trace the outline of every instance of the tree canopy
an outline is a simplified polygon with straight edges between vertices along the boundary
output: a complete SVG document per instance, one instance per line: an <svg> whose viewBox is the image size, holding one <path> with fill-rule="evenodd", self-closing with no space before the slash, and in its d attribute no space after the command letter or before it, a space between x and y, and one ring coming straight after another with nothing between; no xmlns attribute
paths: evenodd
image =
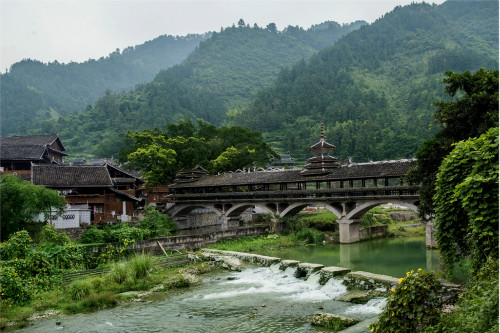
<svg viewBox="0 0 500 333"><path fill-rule="evenodd" d="M31 182L25 181L14 175L1 175L0 180L1 212L1 234L2 240L7 239L9 235L22 229L23 224L32 222L34 217L42 212L47 221L49 214L56 215L61 213L66 204L65 198L56 191L41 186L33 185Z"/></svg>
<svg viewBox="0 0 500 333"><path fill-rule="evenodd" d="M482 68L474 73L466 72L459 74L448 71L442 82L447 84L445 91L451 96L456 98L452 100L435 103L438 107L434 116L435 122L440 126L440 130L433 139L426 141L415 154L417 161L416 169L411 172L409 176L413 182L422 184L420 195L421 200L419 208L422 216L432 216L434 211L433 198L435 191L435 182L438 169L446 155L453 149L452 144L462 140L477 137L492 127L498 126L499 100L498 92L499 86L499 71L486 70Z"/></svg>
<svg viewBox="0 0 500 333"><path fill-rule="evenodd" d="M120 153L120 161L128 163L130 167L142 172L149 186L168 183L172 181L179 170L191 168L198 165L214 173L235 170L239 168L257 166L265 166L269 161L270 157L278 155L263 141L260 133L239 126L225 127L218 128L202 120L198 120L196 124L187 118L177 124L171 123L166 125L166 132L159 129L148 129L141 132L128 132L125 137L125 146Z"/></svg>
<svg viewBox="0 0 500 333"><path fill-rule="evenodd" d="M436 236L441 256L449 267L463 259L471 260L473 271L477 272L489 257L498 259L498 248L499 178L499 134L498 127L489 130L478 138L461 141L455 145L452 151L444 160L437 175L435 200L436 222Z"/></svg>

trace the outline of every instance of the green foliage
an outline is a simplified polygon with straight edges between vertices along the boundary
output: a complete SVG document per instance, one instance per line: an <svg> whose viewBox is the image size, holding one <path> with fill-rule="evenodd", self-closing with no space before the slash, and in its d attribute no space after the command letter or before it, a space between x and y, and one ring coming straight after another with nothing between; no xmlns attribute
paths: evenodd
<svg viewBox="0 0 500 333"><path fill-rule="evenodd" d="M473 333L493 333L498 332L499 318L499 291L498 268L498 260L490 258L481 269L481 271L470 281L466 283L467 290L460 298L456 304L456 310L449 314L443 314L439 323L425 330L426 333L468 332Z"/></svg>
<svg viewBox="0 0 500 333"><path fill-rule="evenodd" d="M246 103L252 98L256 91L270 83L283 66L291 65L300 59L307 58L320 49L333 43L342 36L353 30L358 29L364 22L341 25L332 22L332 26L307 30L291 27L280 33L272 33L266 29L258 28L228 28L219 33L213 33L209 39L202 43L198 47L182 64L170 67L168 63L152 82L138 85L132 91L115 94L110 91L120 92L124 90L123 86L118 87L111 82L98 90L100 97L93 106L89 106L96 98L82 102L77 110L82 110L87 107L81 114L61 117L56 121L52 119L29 126L32 132L57 133L65 139L64 144L72 154L87 155L116 154L121 147L119 142L112 138L118 133L122 135L129 130L141 130L172 122L177 122L185 117L194 120L200 118L217 125L222 124L228 109L232 109ZM76 89L76 94L94 88L94 84L88 84L82 89ZM116 69L120 77L131 71ZM35 94L33 103L35 108L39 104ZM188 42L198 44L201 39L194 39ZM134 82L147 82L151 79L145 78ZM117 55L111 58L115 61L121 57ZM102 77L98 74L89 77ZM40 72L34 68L34 73ZM38 87L42 85L31 84ZM62 113L61 108L56 109ZM104 92L105 88L111 89Z"/></svg>
<svg viewBox="0 0 500 333"><path fill-rule="evenodd" d="M71 299L76 301L84 299L87 296L94 292L94 286L91 280L89 279L85 279L81 280L76 280L71 283L67 288L68 295L69 295Z"/></svg>
<svg viewBox="0 0 500 333"><path fill-rule="evenodd" d="M326 139L337 146L334 155L345 161L350 157L355 161L364 161L403 158L411 157L423 141L435 134L435 129L428 126L432 119L432 102L444 98L439 89L442 73L451 69L457 71L474 70L481 67L498 69L498 29L494 28L498 21L498 6L491 2L473 2L451 1L439 6L422 3L397 8L380 19L349 34L330 47L322 50L307 61L302 61L282 70L273 84L258 92L249 106L239 107L232 122L260 131L276 150L292 154L296 161L305 160L308 156L305 148L318 139L321 119L333 119L325 125ZM475 22L466 28L460 22ZM447 61L441 61L448 55Z"/></svg>
<svg viewBox="0 0 500 333"><path fill-rule="evenodd" d="M15 233L11 235L7 241L0 244L0 255L2 261L9 260L13 260L17 258L21 258L26 257L28 253L32 250L32 241L27 231L23 230Z"/></svg>
<svg viewBox="0 0 500 333"><path fill-rule="evenodd" d="M70 240L68 236L62 231L57 232L59 231L56 230L54 225L45 225L42 229L40 236L40 243L48 242L51 243L58 245L62 245L69 244Z"/></svg>
<svg viewBox="0 0 500 333"><path fill-rule="evenodd" d="M388 297L387 304L378 318L377 322L371 325L372 332L380 333L419 332L427 327L435 324L439 321L442 303L441 298L442 286L435 273L428 272L418 269L417 273L413 271L407 273L405 278L401 278L396 289L392 289L393 293Z"/></svg>
<svg viewBox="0 0 500 333"><path fill-rule="evenodd" d="M80 239L81 243L87 244L100 243L104 243L105 235L105 231L94 226L91 227L85 230Z"/></svg>
<svg viewBox="0 0 500 333"><path fill-rule="evenodd" d="M307 244L317 244L321 243L324 239L324 234L318 230L317 229L309 228L303 228L303 229L296 233L295 237L299 240Z"/></svg>
<svg viewBox="0 0 500 333"><path fill-rule="evenodd" d="M140 279L144 278L149 275L155 264L155 263L151 255L136 255L129 261L128 266L133 279Z"/></svg>
<svg viewBox="0 0 500 333"><path fill-rule="evenodd" d="M140 228L144 229L149 231L151 237L163 236L167 236L172 234L177 230L177 226L173 220L167 215L161 213L152 206L146 206L144 212L144 219L140 221Z"/></svg>
<svg viewBox="0 0 500 333"><path fill-rule="evenodd" d="M27 128L36 121L48 119L52 122L57 121L58 116L83 111L87 105L93 103L107 88L117 92L132 89L137 84L152 80L158 71L172 66L184 60L202 40L210 37L210 33L198 35L192 34L184 37L163 35L139 45L128 47L121 51L117 50L97 60L90 59L82 63L61 64L56 61L46 64L29 58L11 65L10 72L1 76L2 86L2 97L1 101L2 117L1 131L3 135L24 135Z"/></svg>
<svg viewBox="0 0 500 333"><path fill-rule="evenodd" d="M331 212L326 210L315 213L308 213L303 215L301 214L299 218L303 226L316 229L322 231L335 231L337 222L336 224L337 217Z"/></svg>
<svg viewBox="0 0 500 333"><path fill-rule="evenodd" d="M225 250L243 252L257 252L261 254L265 254L267 250L268 250L298 246L304 244L292 236L287 236L271 237L261 236L259 237L244 237L236 239L230 239L222 240L214 244L207 245L208 248L213 248L221 250Z"/></svg>
<svg viewBox="0 0 500 333"><path fill-rule="evenodd" d="M57 279L58 265L61 266L60 262L65 262L67 266L76 267L81 262L78 256L75 256L78 252L68 244L70 248L51 256L41 248L33 248L31 239L26 231L20 231L11 235L9 239L1 244L0 251L2 260L0 270L0 293L2 296L2 300L11 304L23 304L30 300L35 294L47 290L53 286ZM52 244L52 245L61 247L62 246Z"/></svg>
<svg viewBox="0 0 500 333"><path fill-rule="evenodd" d="M498 211L499 207L498 188L498 167L498 128L493 128L476 139L459 142L450 154L445 158L437 176L435 201L436 221L436 237L442 258L449 267L465 258L471 260L473 270L477 272L481 266L489 257L498 258Z"/></svg>
<svg viewBox="0 0 500 333"><path fill-rule="evenodd" d="M128 241L134 241L146 239L150 236L150 231L148 230L132 227L126 223L119 223L109 227L105 227L106 232L105 235L105 242L110 243L124 243Z"/></svg>
<svg viewBox="0 0 500 333"><path fill-rule="evenodd" d="M100 243L120 243L124 244L130 242L146 239L151 236L151 231L147 229L133 227L126 223L118 223L111 226L105 226L102 230L96 227L92 227L88 229L83 233L81 238L81 242L85 244Z"/></svg>
<svg viewBox="0 0 500 333"><path fill-rule="evenodd" d="M32 222L35 216L41 213L43 213L46 220L50 214L60 214L66 205L66 201L64 196L60 195L54 190L48 189L43 186L37 186L14 175L1 175L0 180L1 212L2 221L1 226L1 235L2 239L7 239L10 234L22 229L22 224Z"/></svg>
<svg viewBox="0 0 500 333"><path fill-rule="evenodd" d="M52 243L44 243L39 246L38 250L43 252L52 265L57 268L62 269L78 269L82 267L84 261L83 254L79 247L75 246L71 243L60 245Z"/></svg>
<svg viewBox="0 0 500 333"><path fill-rule="evenodd" d="M125 264L121 263L116 263L112 265L111 270L107 273L105 278L109 281L113 283L122 284L128 280L129 276L129 270L127 266Z"/></svg>
<svg viewBox="0 0 500 333"><path fill-rule="evenodd" d="M449 101L442 101L434 104L439 107L434 114L435 122L439 124L441 128L434 138L425 142L419 149L415 155L417 159L417 166L409 175L410 182L422 184L419 192L421 201L419 207L421 217L434 214L433 197L436 193L434 184L439 167L446 156L451 152L453 143L478 136L486 132L489 128L498 126L498 116L499 110L498 105L499 71L487 71L482 68L473 74L468 71L458 74L448 71L442 83L446 83L445 92L453 97L460 97Z"/></svg>
<svg viewBox="0 0 500 333"><path fill-rule="evenodd" d="M162 131L158 129L148 129L142 132L128 132L125 137L126 145L120 153L120 161L128 163L130 167L140 170L146 178L148 187L173 181L178 170L192 168L198 165L215 172L226 171L233 171L239 168L254 166L265 166L271 156L277 156L274 152L263 140L260 133L237 126L219 128L199 119L195 125L190 119L185 119L176 124L170 123L166 125L168 131Z"/></svg>

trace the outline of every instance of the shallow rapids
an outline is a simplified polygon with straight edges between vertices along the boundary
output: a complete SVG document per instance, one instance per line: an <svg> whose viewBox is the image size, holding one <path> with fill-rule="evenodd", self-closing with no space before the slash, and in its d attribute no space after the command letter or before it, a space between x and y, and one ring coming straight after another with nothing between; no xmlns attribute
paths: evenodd
<svg viewBox="0 0 500 333"><path fill-rule="evenodd" d="M380 312L385 303L385 299L375 299L364 305L359 305L333 300L347 291L341 279L331 279L323 286L319 284L319 274L313 274L307 280L294 278L294 269L290 268L285 271L280 271L277 264L271 267L250 267L241 272L220 272L209 274L201 284L167 293L163 296L157 296L154 301L131 303L114 308L86 314L66 315L37 322L30 326L14 332L200 332L316 332L325 331L320 328L310 325L310 318L317 310L361 319L368 319ZM61 322L61 326L56 326L56 322Z"/></svg>

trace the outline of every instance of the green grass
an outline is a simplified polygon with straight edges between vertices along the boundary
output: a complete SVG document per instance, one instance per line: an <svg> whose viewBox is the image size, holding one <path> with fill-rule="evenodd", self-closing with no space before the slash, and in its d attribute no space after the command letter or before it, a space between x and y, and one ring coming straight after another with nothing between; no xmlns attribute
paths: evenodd
<svg viewBox="0 0 500 333"><path fill-rule="evenodd" d="M293 235L282 236L276 235L268 235L270 236L250 237L246 237L228 240L223 240L216 243L205 246L208 248L241 252L256 252L263 253L266 251L282 248L301 246L304 243L300 241Z"/></svg>
<svg viewBox="0 0 500 333"><path fill-rule="evenodd" d="M164 290L189 286L190 282L180 273L186 267L172 268L166 268L154 266L152 257L148 255L140 255L120 263L114 264L112 270L102 276L76 280L66 286L60 286L53 290L36 295L31 302L23 305L10 305L6 302L0 302L1 317L0 323L2 331L27 326L29 317L38 312L53 310L68 314L94 311L100 309L116 306L119 302L137 296L133 295L122 295L121 293L129 291L140 291L149 290L153 287L162 284ZM188 266L189 273L203 274L211 269L206 265L196 264ZM8 323L12 323L12 326L7 327Z"/></svg>

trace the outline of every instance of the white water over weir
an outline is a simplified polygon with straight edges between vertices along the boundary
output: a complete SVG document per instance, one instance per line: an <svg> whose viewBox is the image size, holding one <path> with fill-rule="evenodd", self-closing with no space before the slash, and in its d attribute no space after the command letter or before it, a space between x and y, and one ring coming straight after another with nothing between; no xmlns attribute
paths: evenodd
<svg viewBox="0 0 500 333"><path fill-rule="evenodd" d="M287 333L325 332L325 328L312 325L313 314L321 313L350 318L361 322L347 329L351 332L370 332L365 326L372 322L385 304L385 298L381 296L388 292L389 287L380 287L384 277L362 272L351 272L347 269L336 267L325 267L319 265L241 253L209 250L201 251L212 260L223 260L229 271L215 271L204 276L203 283L193 285L188 288L168 291L158 300L128 303L115 308L38 321L16 332L32 333L75 332L114 332L167 332L171 333L200 332L256 333L260 332ZM354 293L359 298L360 290L353 292L353 285L361 286L364 299L358 304L352 302ZM394 278L385 277L390 286ZM241 262L253 263L250 266Z"/></svg>

